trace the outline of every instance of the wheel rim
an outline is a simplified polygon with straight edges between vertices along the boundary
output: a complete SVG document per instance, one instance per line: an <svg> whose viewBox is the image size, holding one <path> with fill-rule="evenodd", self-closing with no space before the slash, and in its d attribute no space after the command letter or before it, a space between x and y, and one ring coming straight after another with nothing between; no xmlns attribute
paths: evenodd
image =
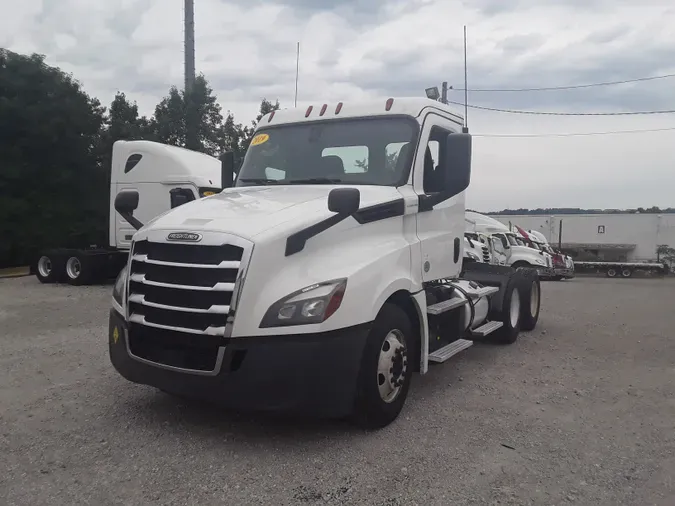
<svg viewBox="0 0 675 506"><path fill-rule="evenodd" d="M622 273L623 277L630 277L631 273L630 270L626 269L627 270L623 270Z"/></svg>
<svg viewBox="0 0 675 506"><path fill-rule="evenodd" d="M81 264L78 258L72 257L68 259L66 266L66 272L70 279L76 279L80 276L81 270Z"/></svg>
<svg viewBox="0 0 675 506"><path fill-rule="evenodd" d="M405 381L407 370L407 352L405 344L405 340L401 331L397 329L393 329L388 333L383 342L380 352L378 363L377 380L379 392L381 397L384 402L389 403L393 402L399 395Z"/></svg>
<svg viewBox="0 0 675 506"><path fill-rule="evenodd" d="M42 256L38 262L38 271L42 277L47 277L51 274L52 270L52 264L50 258L46 256Z"/></svg>
<svg viewBox="0 0 675 506"><path fill-rule="evenodd" d="M608 276L611 277L615 277L616 275L616 271L613 269L609 269L607 272Z"/></svg>
<svg viewBox="0 0 675 506"><path fill-rule="evenodd" d="M516 327L518 323L520 315L520 294L518 289L514 289L512 293L511 299L510 312L509 317L512 328Z"/></svg>
<svg viewBox="0 0 675 506"><path fill-rule="evenodd" d="M532 286L531 292L530 307L531 316L534 317L538 314L539 308L540 299L539 294L539 284L533 281Z"/></svg>

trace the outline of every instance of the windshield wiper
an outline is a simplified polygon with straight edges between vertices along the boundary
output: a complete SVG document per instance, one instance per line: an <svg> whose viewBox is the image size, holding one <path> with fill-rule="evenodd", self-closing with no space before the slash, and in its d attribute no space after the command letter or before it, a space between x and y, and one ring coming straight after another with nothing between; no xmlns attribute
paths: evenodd
<svg viewBox="0 0 675 506"><path fill-rule="evenodd" d="M278 184L281 182L279 180L262 178L244 178L237 180L246 183L250 183L259 185Z"/></svg>
<svg viewBox="0 0 675 506"><path fill-rule="evenodd" d="M313 178L299 179L293 180L286 182L289 184L337 184L343 181L340 179L334 179L322 177L316 177L318 178Z"/></svg>

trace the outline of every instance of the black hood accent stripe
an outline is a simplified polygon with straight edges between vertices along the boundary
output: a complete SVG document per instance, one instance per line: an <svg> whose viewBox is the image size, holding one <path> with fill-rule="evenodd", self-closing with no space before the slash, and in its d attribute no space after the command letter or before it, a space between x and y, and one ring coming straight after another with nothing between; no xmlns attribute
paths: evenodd
<svg viewBox="0 0 675 506"><path fill-rule="evenodd" d="M404 215L405 207L405 203L403 197L395 200L370 206L360 209L354 215L354 217L359 224L364 224Z"/></svg>
<svg viewBox="0 0 675 506"><path fill-rule="evenodd" d="M285 256L289 256L303 250L305 245L308 240L333 226L347 218L348 216L336 214L322 221L310 226L291 235L287 238L285 252ZM361 224L370 223L404 215L405 207L404 199L400 198L392 201L378 204L359 209L353 216L356 221Z"/></svg>

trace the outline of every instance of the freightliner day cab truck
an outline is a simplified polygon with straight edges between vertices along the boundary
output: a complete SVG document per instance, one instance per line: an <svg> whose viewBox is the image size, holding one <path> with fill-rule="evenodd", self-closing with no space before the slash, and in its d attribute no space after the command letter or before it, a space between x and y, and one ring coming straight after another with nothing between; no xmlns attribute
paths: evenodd
<svg viewBox="0 0 675 506"><path fill-rule="evenodd" d="M473 242L477 242L486 246L488 252L484 254L484 261L500 265L505 265L515 268L528 268L536 270L540 278L548 278L552 276L552 256L543 251L526 245L523 238L511 231L508 226L488 216L471 211L467 211L465 217L466 228L465 237Z"/></svg>
<svg viewBox="0 0 675 506"><path fill-rule="evenodd" d="M360 104L342 103L271 112L260 121L233 187L228 176L223 192L182 205L144 225L133 216L140 203L137 190L120 191L115 200L116 211L136 227L129 259L114 285L109 324L109 348L112 365L127 380L152 386L173 395L206 399L239 410L277 410L331 417L349 417L366 428L381 428L396 419L405 403L414 370L426 374L431 363L440 363L472 345L473 340L489 337L501 343L514 343L521 330L535 328L539 314L539 298L532 299L533 286L539 287L538 276L506 267L474 263L463 265L464 193L470 182L471 136L463 131L463 119L446 106L428 99L391 99ZM430 156L429 144L438 146L438 164ZM395 164L386 163L391 152L397 153Z"/></svg>
<svg viewBox="0 0 675 506"><path fill-rule="evenodd" d="M546 238L541 232L534 230L528 230L526 233L524 230L520 229L521 234L527 234L529 240L539 249L551 255L553 263L553 268L552 279L558 281L564 279L569 279L574 278L574 263L571 257L553 249Z"/></svg>
<svg viewBox="0 0 675 506"><path fill-rule="evenodd" d="M221 190L221 161L201 153L150 141L120 141L114 142L112 155L109 214L109 247L93 247L78 249L60 248L41 252L33 268L37 278L43 283L64 282L75 285L96 283L115 278L127 261L130 243L135 229L114 210L114 200L120 191L134 190L139 193L139 206L136 215L139 220L147 221L177 206Z"/></svg>

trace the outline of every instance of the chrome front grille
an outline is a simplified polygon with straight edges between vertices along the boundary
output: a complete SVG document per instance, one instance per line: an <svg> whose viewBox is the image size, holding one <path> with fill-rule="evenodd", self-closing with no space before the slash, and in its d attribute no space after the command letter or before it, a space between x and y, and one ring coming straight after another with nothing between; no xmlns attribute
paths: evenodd
<svg viewBox="0 0 675 506"><path fill-rule="evenodd" d="M143 359L169 366L203 370L214 363L220 347L224 345L225 328L245 248L230 244L215 246L210 245L165 243L142 240L134 244L131 257L128 294L128 312L130 348L133 354Z"/></svg>
<svg viewBox="0 0 675 506"><path fill-rule="evenodd" d="M481 249L482 247L483 262L488 263L490 262L490 257L488 248L484 245L482 245Z"/></svg>

